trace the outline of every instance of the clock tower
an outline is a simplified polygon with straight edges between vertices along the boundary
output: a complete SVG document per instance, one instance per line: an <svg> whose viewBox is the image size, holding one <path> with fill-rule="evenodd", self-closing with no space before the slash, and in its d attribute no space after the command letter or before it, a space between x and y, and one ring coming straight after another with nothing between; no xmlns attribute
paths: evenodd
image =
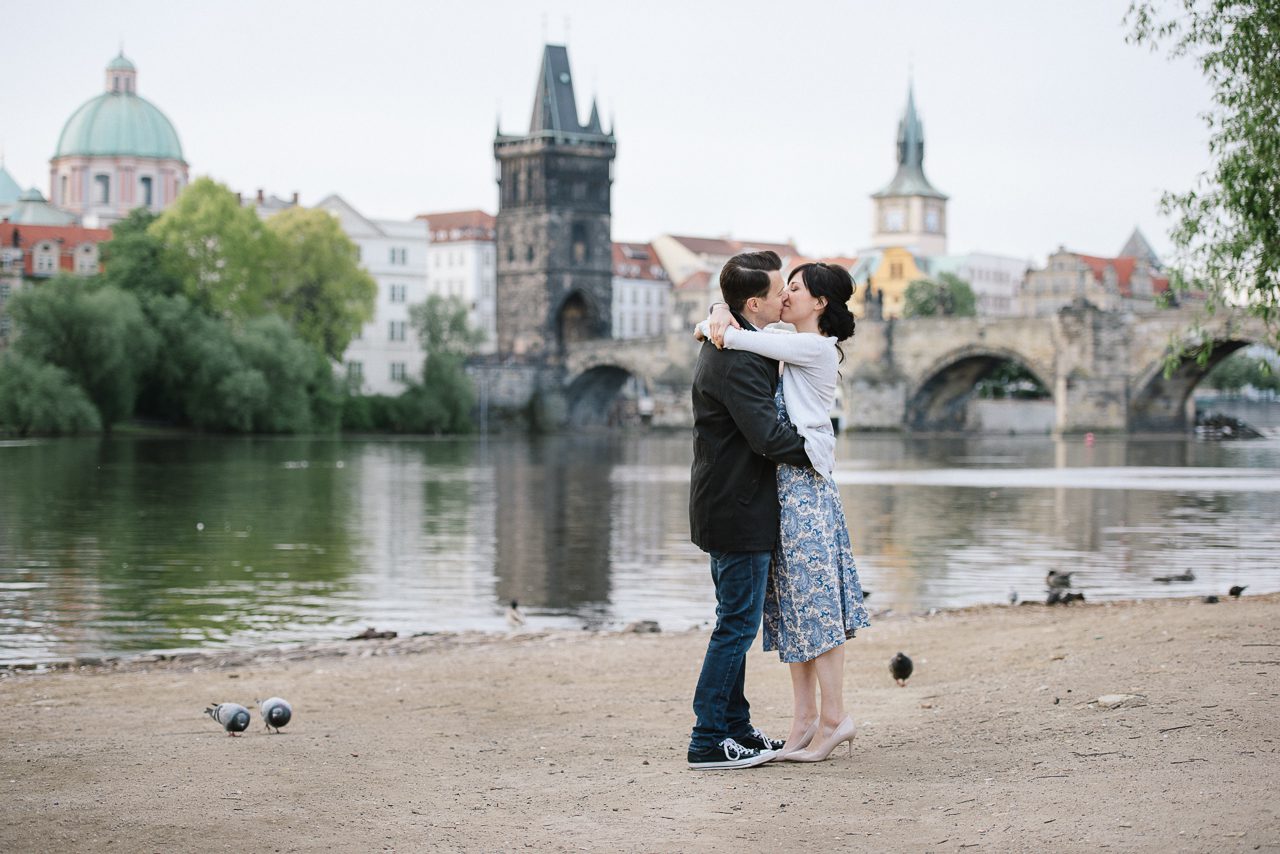
<svg viewBox="0 0 1280 854"><path fill-rule="evenodd" d="M872 195L873 205L872 247L877 248L904 247L919 255L930 256L946 254L946 204L948 197L930 184L924 173L924 137L922 125L915 108L913 86L909 84L907 104L897 132L897 172L889 184Z"/></svg>

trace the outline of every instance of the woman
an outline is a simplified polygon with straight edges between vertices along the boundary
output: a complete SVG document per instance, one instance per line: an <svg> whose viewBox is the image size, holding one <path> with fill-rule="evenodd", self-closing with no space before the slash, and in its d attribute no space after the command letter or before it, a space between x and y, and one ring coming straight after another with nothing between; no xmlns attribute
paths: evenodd
<svg viewBox="0 0 1280 854"><path fill-rule="evenodd" d="M856 324L847 304L854 290L850 274L841 266L816 262L798 266L789 277L780 319L795 326L795 334L779 330L747 331L737 328L727 307L718 305L709 320L699 324L699 338L708 336L711 322L730 323L719 346L751 351L783 362L777 396L780 419L790 419L804 440L813 469L781 464L776 468L780 509L780 532L768 578L764 616L764 649L775 650L790 667L795 712L789 736L775 761L823 761L840 743L848 743L851 754L855 727L843 704L844 641L869 624L838 489L833 480L835 436L830 417L838 383L838 363L844 359L838 343L852 336ZM815 689L821 689L821 706L815 701Z"/></svg>

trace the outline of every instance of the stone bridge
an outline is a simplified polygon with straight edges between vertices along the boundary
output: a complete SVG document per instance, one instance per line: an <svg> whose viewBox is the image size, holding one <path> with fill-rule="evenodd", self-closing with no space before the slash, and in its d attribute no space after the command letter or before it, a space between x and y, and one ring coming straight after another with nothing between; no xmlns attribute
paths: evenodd
<svg viewBox="0 0 1280 854"><path fill-rule="evenodd" d="M1266 330L1259 319L1220 313L1207 319L1191 308L1142 314L1103 312L1083 302L1042 318L930 318L884 322L859 321L854 341L844 344L842 421L853 429L963 430L967 406L977 383L1003 362L1024 366L1050 392L1055 405L1057 433L1117 431L1148 432L1184 431L1193 426L1191 392L1208 371L1234 350L1266 339ZM653 402L655 423L691 424L688 389L698 346L689 334L681 332L650 339L588 341L576 344L567 352L554 381L542 383L543 390L562 394L555 421L577 424L598 422L631 376ZM1178 359L1169 377L1163 372L1174 341L1194 346L1212 342L1213 351L1203 366L1191 355Z"/></svg>

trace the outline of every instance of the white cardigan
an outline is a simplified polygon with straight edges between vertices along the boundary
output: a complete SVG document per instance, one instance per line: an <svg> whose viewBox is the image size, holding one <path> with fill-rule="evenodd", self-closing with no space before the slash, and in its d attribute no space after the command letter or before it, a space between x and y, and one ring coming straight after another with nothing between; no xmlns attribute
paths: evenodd
<svg viewBox="0 0 1280 854"><path fill-rule="evenodd" d="M783 362L783 394L789 418L805 442L806 453L816 471L828 479L832 478L834 467L835 436L831 421L831 411L834 405L838 381L838 358L835 338L813 333L800 333L770 328L760 331L748 331L730 327L725 334L725 347L754 353ZM698 324L702 335L709 338L709 322L705 320Z"/></svg>

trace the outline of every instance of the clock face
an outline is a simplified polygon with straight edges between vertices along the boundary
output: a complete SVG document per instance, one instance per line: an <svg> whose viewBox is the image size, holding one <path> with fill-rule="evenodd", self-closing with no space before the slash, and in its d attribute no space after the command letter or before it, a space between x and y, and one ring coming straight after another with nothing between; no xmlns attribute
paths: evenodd
<svg viewBox="0 0 1280 854"><path fill-rule="evenodd" d="M882 216L883 230L890 232L896 232L903 231L905 227L905 213L900 209L889 209L884 211Z"/></svg>
<svg viewBox="0 0 1280 854"><path fill-rule="evenodd" d="M940 232L940 215L937 209L931 208L925 211L924 222L925 230L934 233Z"/></svg>

